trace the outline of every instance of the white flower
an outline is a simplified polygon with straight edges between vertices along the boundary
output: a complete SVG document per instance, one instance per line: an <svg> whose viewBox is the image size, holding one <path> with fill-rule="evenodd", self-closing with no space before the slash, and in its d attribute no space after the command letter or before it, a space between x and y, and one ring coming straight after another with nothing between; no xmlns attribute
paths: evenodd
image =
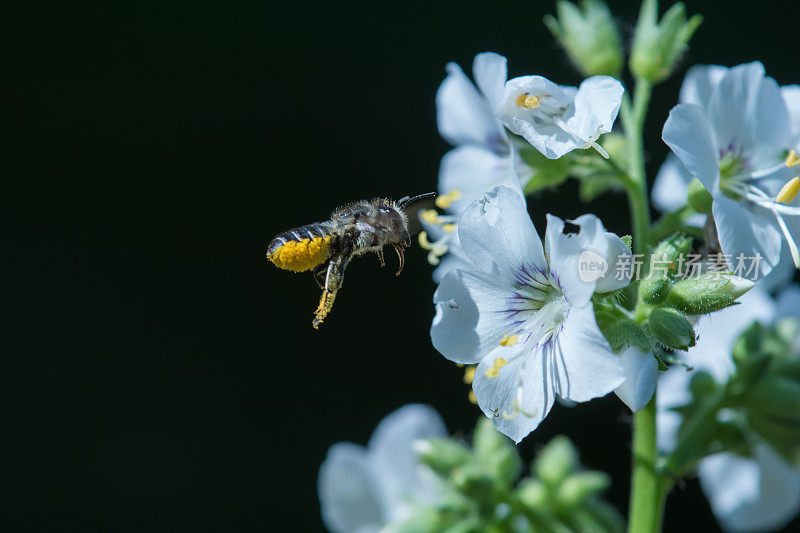
<svg viewBox="0 0 800 533"><path fill-rule="evenodd" d="M635 346L629 346L621 353L620 358L625 376L625 381L613 391L634 413L644 408L652 397L655 391L658 378L658 362L652 353L644 351Z"/></svg>
<svg viewBox="0 0 800 533"><path fill-rule="evenodd" d="M417 461L417 457L412 448L413 443L421 439L447 436L446 429L439 415L429 405L410 404L396 410L382 420L373 434L366 448L348 442L338 443L330 448L319 472L318 490L325 526L334 533L375 533L391 521L404 519L415 502L433 503L439 491L439 486L433 474Z"/></svg>
<svg viewBox="0 0 800 533"><path fill-rule="evenodd" d="M596 142L601 134L610 132L619 110L624 90L619 81L609 76L595 76L588 78L577 88L557 85L540 76L523 76L506 81L503 97L495 109L497 115L510 131L522 136L547 158L556 159L575 149L596 148L606 159L608 155Z"/></svg>
<svg viewBox="0 0 800 533"><path fill-rule="evenodd" d="M437 266L433 279L438 283L448 271L461 265L463 257L457 238L456 221L464 208L494 186L503 185L518 189L520 195L532 172L514 151L502 124L493 114L493 109L501 97L506 79L506 58L496 53L487 52L476 55L473 67L477 88L456 63L447 64L448 74L438 90L436 98L439 131L443 138L457 147L445 154L440 164L437 206L446 212L442 216L432 209L419 214L425 231L420 234L420 245L429 252L429 262Z"/></svg>
<svg viewBox="0 0 800 533"><path fill-rule="evenodd" d="M473 64L473 74L478 87L473 84L456 63L448 63L446 67L448 75L439 87L436 97L437 119L440 135L453 146L467 145L476 146L498 155L507 154L510 144L502 124L496 118L493 111L502 94L507 74L506 58L496 53L486 52L476 55Z"/></svg>
<svg viewBox="0 0 800 533"><path fill-rule="evenodd" d="M597 326L590 299L600 284L605 291L627 286L627 276L618 281L610 268L600 280L580 271L581 253L587 253L611 266L617 264L616 254L627 248L616 235L606 232L597 216L585 215L572 222L578 233L565 233L565 222L549 215L544 249L519 193L507 187L497 187L466 208L459 222L459 237L464 251L471 264L462 270L452 271L445 276L434 296L436 313L431 330L432 343L447 359L464 364L478 364L473 383L473 389L479 405L501 431L517 442L537 427L551 407L556 395L579 402L607 394L621 384L624 378L619 357L613 352Z"/></svg>
<svg viewBox="0 0 800 533"><path fill-rule="evenodd" d="M767 443L757 440L753 443L754 456L746 457L726 452L705 457L698 466L701 488L709 500L712 510L724 529L731 532L752 532L776 529L790 521L800 510L800 469L787 463ZM766 293L758 289L751 290L739 300L741 305L733 306L700 318L697 326L698 344L683 355L686 363L697 370L704 370L721 383L726 382L734 367L731 355L735 341L744 329L754 321L767 323L793 309L800 317L800 310L796 301L800 288L794 286L775 303ZM668 452L675 447L681 416L671 409L685 404L691 399L689 384L693 374L682 368L674 368L661 375L658 388L658 444L661 451Z"/></svg>
<svg viewBox="0 0 800 533"><path fill-rule="evenodd" d="M722 251L734 260L740 255L751 257L758 253L762 258L760 272L765 275L778 263L781 249L781 232L786 239L795 264L800 266L800 254L795 243L800 206L786 204L796 200L794 192L800 181L791 179L797 174L792 158L786 158L796 141L787 107L781 90L773 79L765 76L761 63L751 63L732 68L726 72L713 89L706 106L695 104L680 104L673 108L664 127L663 138L690 173L701 181L715 199L712 208Z"/></svg>

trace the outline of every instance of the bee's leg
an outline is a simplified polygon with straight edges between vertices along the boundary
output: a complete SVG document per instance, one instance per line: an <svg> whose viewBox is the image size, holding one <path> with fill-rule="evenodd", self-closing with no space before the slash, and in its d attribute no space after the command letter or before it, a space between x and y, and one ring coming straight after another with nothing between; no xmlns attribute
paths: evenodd
<svg viewBox="0 0 800 533"><path fill-rule="evenodd" d="M329 262L327 272L324 289L317 309L315 313L315 317L312 323L312 325L316 330L329 313L332 308L337 293L342 284L345 270L349 260L349 256L341 256L333 259Z"/></svg>
<svg viewBox="0 0 800 533"><path fill-rule="evenodd" d="M381 248L376 251L381 267L385 267L385 262L384 258L383 249Z"/></svg>
<svg viewBox="0 0 800 533"><path fill-rule="evenodd" d="M400 275L403 269L404 265L404 246L401 244L394 244L394 248L398 256L399 262L398 272L397 270L396 276Z"/></svg>
<svg viewBox="0 0 800 533"><path fill-rule="evenodd" d="M313 273L314 278L319 288L324 289L326 284L324 283L327 271L327 264L323 264L315 269Z"/></svg>

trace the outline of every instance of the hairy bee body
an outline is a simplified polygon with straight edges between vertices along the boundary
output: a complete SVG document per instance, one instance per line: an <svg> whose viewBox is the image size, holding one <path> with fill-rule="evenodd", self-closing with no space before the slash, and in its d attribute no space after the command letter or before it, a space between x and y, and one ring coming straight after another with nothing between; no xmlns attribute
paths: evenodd
<svg viewBox="0 0 800 533"><path fill-rule="evenodd" d="M411 198L407 197L397 202L387 199L363 200L337 209L327 221L313 223L283 232L273 239L267 247L266 258L279 268L296 272L314 270L319 284L324 290L312 325L317 328L330 310L337 292L342 285L344 272L351 258L369 252L377 253L381 266L385 266L382 249L388 245L393 246L400 260L398 276L402 270L404 261L403 249L410 244L409 221L404 209L409 203L424 198L430 198L435 195L431 193ZM324 280L320 279L324 273Z"/></svg>

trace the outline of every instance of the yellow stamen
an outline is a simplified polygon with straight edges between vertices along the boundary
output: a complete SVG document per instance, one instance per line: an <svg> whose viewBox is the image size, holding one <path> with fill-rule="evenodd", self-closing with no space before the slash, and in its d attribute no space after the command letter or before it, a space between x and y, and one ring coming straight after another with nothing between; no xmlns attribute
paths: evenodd
<svg viewBox="0 0 800 533"><path fill-rule="evenodd" d="M515 345L518 341L518 335L515 334L510 336L506 335L505 334L499 343L501 347L502 346L506 347Z"/></svg>
<svg viewBox="0 0 800 533"><path fill-rule="evenodd" d="M425 250L433 250L433 244L429 241L427 231L421 231L418 235L418 242L421 248Z"/></svg>
<svg viewBox="0 0 800 533"><path fill-rule="evenodd" d="M445 232L450 233L454 231L457 226L457 225L453 223L449 223L447 224L443 224L442 228L443 228Z"/></svg>
<svg viewBox="0 0 800 533"><path fill-rule="evenodd" d="M477 405L477 399L474 393L475 392L471 390L469 393L468 398L471 403L475 405Z"/></svg>
<svg viewBox="0 0 800 533"><path fill-rule="evenodd" d="M431 224L439 224L439 216L436 210L431 209L421 211L420 215L420 219L424 222Z"/></svg>
<svg viewBox="0 0 800 533"><path fill-rule="evenodd" d="M489 367L485 372L486 377L492 379L496 378L499 374L499 370L507 364L506 360L503 358L498 358L493 361L493 366Z"/></svg>
<svg viewBox="0 0 800 533"><path fill-rule="evenodd" d="M435 201L435 205L441 209L445 209L449 208L452 204L452 202L459 200L463 194L458 189L454 189L443 195L438 196Z"/></svg>
<svg viewBox="0 0 800 533"><path fill-rule="evenodd" d="M776 201L784 204L788 204L796 198L800 192L800 177L795 177L784 185L776 197Z"/></svg>
<svg viewBox="0 0 800 533"><path fill-rule="evenodd" d="M787 167L792 167L800 165L800 157L793 148L789 153L786 159L785 163Z"/></svg>
<svg viewBox="0 0 800 533"><path fill-rule="evenodd" d="M530 95L523 93L517 96L515 100L515 104L520 107L523 107L529 109L535 109L539 107L542 99L551 96L546 94L540 95Z"/></svg>
<svg viewBox="0 0 800 533"><path fill-rule="evenodd" d="M465 369L464 377L463 379L465 384L472 384L474 377L476 366L474 365L470 365L472 366L467 366Z"/></svg>

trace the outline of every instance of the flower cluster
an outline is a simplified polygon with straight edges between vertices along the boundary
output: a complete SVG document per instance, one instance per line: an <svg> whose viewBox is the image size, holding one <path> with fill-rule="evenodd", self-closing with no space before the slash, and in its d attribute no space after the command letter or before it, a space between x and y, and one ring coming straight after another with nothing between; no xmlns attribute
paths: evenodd
<svg viewBox="0 0 800 533"><path fill-rule="evenodd" d="M471 398L485 415L475 432L473 448L445 436L439 416L423 406L405 407L384 420L366 449L342 444L333 447L319 475L324 521L332 531L503 531L522 530L607 531L621 528L620 519L596 497L609 483L601 474L578 472L574 449L563 439L550 443L533 466L534 476L514 485L521 468L519 456L503 435L518 443L537 429L557 399L582 403L614 392L634 414L634 463L630 531L657 532L665 496L679 478L696 473L722 527L730 531L758 531L782 526L800 513L800 287L789 284L800 263L800 86L779 86L757 61L733 67L697 66L688 69L678 100L663 127L662 138L671 151L656 178L651 198L664 215L651 224L642 132L652 86L671 76L702 19L675 3L659 20L656 0L643 0L631 47L626 51L610 10L601 0L583 0L580 6L558 0L558 17L546 17L546 24L585 79L576 87L557 84L538 74L509 77L506 57L488 51L474 57L471 79L453 62L436 95L438 132L454 147L441 158L436 209L421 210L419 242L435 269L434 317L430 330L432 344L445 358L465 367ZM573 178L580 182L580 200L588 201L608 192L625 192L631 209L632 236L612 234L593 213L566 220L548 212L542 239L529 214L529 196ZM626 91L621 82L626 54L635 89Z"/></svg>

